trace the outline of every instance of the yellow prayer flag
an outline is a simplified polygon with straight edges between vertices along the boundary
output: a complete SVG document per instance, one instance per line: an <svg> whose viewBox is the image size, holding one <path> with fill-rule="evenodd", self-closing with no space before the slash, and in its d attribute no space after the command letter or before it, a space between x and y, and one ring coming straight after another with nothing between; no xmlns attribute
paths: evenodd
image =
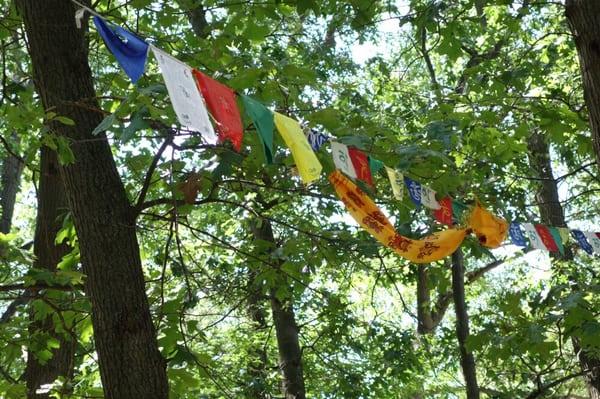
<svg viewBox="0 0 600 399"><path fill-rule="evenodd" d="M460 245L465 237L467 229L448 229L431 235L419 240L410 239L397 233L390 222L371 199L351 181L340 172L336 170L328 177L333 185L337 194L355 220L381 243L390 248L399 255L415 263L427 263L439 260L453 253Z"/></svg>
<svg viewBox="0 0 600 399"><path fill-rule="evenodd" d="M274 121L277 128L291 152L299 172L301 178L305 184L309 184L319 178L322 167L311 147L298 122L293 119L276 112L274 112Z"/></svg>
<svg viewBox="0 0 600 399"><path fill-rule="evenodd" d="M469 218L468 225L476 234L481 244L489 248L498 248L506 238L508 232L509 224L504 220L494 215L477 204L474 208Z"/></svg>
<svg viewBox="0 0 600 399"><path fill-rule="evenodd" d="M569 230L568 228L560 227L556 229L558 230L561 239L564 245L565 244L569 242L570 236Z"/></svg>
<svg viewBox="0 0 600 399"><path fill-rule="evenodd" d="M385 166L386 171L388 176L394 197L398 200L402 200L403 198L404 179L403 174L389 167Z"/></svg>

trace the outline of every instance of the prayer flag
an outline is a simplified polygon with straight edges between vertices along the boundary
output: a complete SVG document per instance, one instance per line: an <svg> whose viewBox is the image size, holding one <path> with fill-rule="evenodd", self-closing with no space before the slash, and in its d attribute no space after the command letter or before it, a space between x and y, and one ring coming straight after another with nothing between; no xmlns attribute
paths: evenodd
<svg viewBox="0 0 600 399"><path fill-rule="evenodd" d="M569 230L568 228L562 227L558 227L557 229L560 235L560 237L563 243L567 243L568 242L570 237Z"/></svg>
<svg viewBox="0 0 600 399"><path fill-rule="evenodd" d="M436 210L440 209L440 205L436 199L436 192L427 186L421 185L421 203L426 207L430 209Z"/></svg>
<svg viewBox="0 0 600 399"><path fill-rule="evenodd" d="M149 45L141 38L129 31L119 26L114 25L110 26L101 17L93 16L94 23L105 44L134 84L135 84L144 73L146 64Z"/></svg>
<svg viewBox="0 0 600 399"><path fill-rule="evenodd" d="M381 170L385 167L384 163L381 161L377 159L370 156L368 158L369 162L369 166L371 170L371 175L375 175Z"/></svg>
<svg viewBox="0 0 600 399"><path fill-rule="evenodd" d="M564 247L559 229L555 227L548 227L549 230L552 235L560 253L564 255Z"/></svg>
<svg viewBox="0 0 600 399"><path fill-rule="evenodd" d="M510 236L513 243L513 244L518 246L525 247L527 246L527 242L525 237L522 232L518 223L514 222L510 223L509 232Z"/></svg>
<svg viewBox="0 0 600 399"><path fill-rule="evenodd" d="M181 125L186 127L191 130L201 132L208 143L213 144L217 143L217 138L210 121L204 101L194 79L193 75L192 68L161 50L153 46L151 46L153 52L157 60L165 82L173 107Z"/></svg>
<svg viewBox="0 0 600 399"><path fill-rule="evenodd" d="M509 228L508 223L503 219L494 215L482 207L478 204L476 204L469 218L468 225L474 231L482 245L489 248L496 248L500 246L506 238Z"/></svg>
<svg viewBox="0 0 600 399"><path fill-rule="evenodd" d="M593 254L593 249L592 247L587 240L585 235L582 231L578 230L572 230L571 233L573 237L578 243L581 248L590 255Z"/></svg>
<svg viewBox="0 0 600 399"><path fill-rule="evenodd" d="M279 113L274 112L274 121L277 128L291 152L299 172L301 178L305 184L309 184L319 178L322 167L315 154L309 144L306 137L297 121Z"/></svg>
<svg viewBox="0 0 600 399"><path fill-rule="evenodd" d="M537 249L547 250L547 249L533 224L529 223L525 223L523 224L522 225L523 229L525 230L527 234L532 248Z"/></svg>
<svg viewBox="0 0 600 399"><path fill-rule="evenodd" d="M591 232L584 232L588 242L592 247L594 252L598 254L600 254L600 239L595 233Z"/></svg>
<svg viewBox="0 0 600 399"><path fill-rule="evenodd" d="M311 147L314 151L318 151L329 139L330 138L326 135L314 129L309 129L307 133L307 138Z"/></svg>
<svg viewBox="0 0 600 399"><path fill-rule="evenodd" d="M332 155L336 168L340 170L349 176L353 178L357 178L357 175L350 157L349 150L347 146L341 143L333 141L331 145L332 151Z"/></svg>
<svg viewBox="0 0 600 399"><path fill-rule="evenodd" d="M385 167L390 183L394 197L398 200L402 200L403 196L404 177L400 172L388 167Z"/></svg>
<svg viewBox="0 0 600 399"><path fill-rule="evenodd" d="M369 186L373 186L372 177L367 156L364 152L354 147L348 147L348 152L357 177L360 180L366 182Z"/></svg>
<svg viewBox="0 0 600 399"><path fill-rule="evenodd" d="M433 214L435 219L439 222L446 225L450 226L454 225L453 216L452 197L447 196L442 199L438 201L441 208L434 210Z"/></svg>
<svg viewBox="0 0 600 399"><path fill-rule="evenodd" d="M466 211L468 211L469 207L465 204L459 201L453 199L452 202L452 207L454 222L458 224L460 224Z"/></svg>
<svg viewBox="0 0 600 399"><path fill-rule="evenodd" d="M421 204L421 184L413 180L408 177L404 176L404 181L407 187L409 195L411 199L416 206L420 206Z"/></svg>
<svg viewBox="0 0 600 399"><path fill-rule="evenodd" d="M559 250L557 245L554 240L553 236L546 226L538 224L534 226L537 232L545 247L551 252L558 252Z"/></svg>
<svg viewBox="0 0 600 399"><path fill-rule="evenodd" d="M220 142L229 141L233 144L233 148L239 152L241 148L243 137L243 128L239 111L234 91L225 85L209 77L194 68L193 73L203 96L210 111L217 123L217 130L219 133L219 138Z"/></svg>
<svg viewBox="0 0 600 399"><path fill-rule="evenodd" d="M247 96L242 95L241 98L246 113L253 123L258 133L258 135L263 145L263 148L267 164L272 164L274 151L273 146L274 114L261 103Z"/></svg>

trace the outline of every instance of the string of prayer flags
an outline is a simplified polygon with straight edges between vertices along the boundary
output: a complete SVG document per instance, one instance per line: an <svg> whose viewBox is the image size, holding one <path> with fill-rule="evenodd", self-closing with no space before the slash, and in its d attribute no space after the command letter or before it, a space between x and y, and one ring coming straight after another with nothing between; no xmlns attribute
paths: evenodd
<svg viewBox="0 0 600 399"><path fill-rule="evenodd" d="M240 151L243 138L243 127L234 91L228 87L193 68L193 74L196 79L199 88L213 117L217 123L217 130L219 134L219 142L229 141L233 144L233 148L238 152Z"/></svg>
<svg viewBox="0 0 600 399"><path fill-rule="evenodd" d="M489 248L498 248L506 238L509 229L509 225L505 220L494 215L490 212L483 208L478 204L476 204L472 211L468 221L468 225L475 233L482 245Z"/></svg>
<svg viewBox="0 0 600 399"><path fill-rule="evenodd" d="M558 228L554 227L547 227L557 247L559 252L564 255L564 247L562 238Z"/></svg>
<svg viewBox="0 0 600 399"><path fill-rule="evenodd" d="M535 227L532 223L525 223L521 225L523 229L526 233L528 237L530 244L532 248L537 249L545 250L547 249L537 231Z"/></svg>
<svg viewBox="0 0 600 399"><path fill-rule="evenodd" d="M161 50L151 45L151 48L159 65L162 74L175 112L181 124L191 130L200 132L209 144L216 144L217 137L210 121L204 101L194 79L192 68Z"/></svg>
<svg viewBox="0 0 600 399"><path fill-rule="evenodd" d="M385 168L388 176L394 197L398 200L402 200L403 198L404 178L403 174L396 170L386 166Z"/></svg>
<svg viewBox="0 0 600 399"><path fill-rule="evenodd" d="M509 233L513 244L518 246L525 247L527 246L527 241L520 227L519 223L513 222L512 222L509 227Z"/></svg>
<svg viewBox="0 0 600 399"><path fill-rule="evenodd" d="M261 103L245 95L240 95L246 113L253 123L257 131L262 144L267 164L272 164L274 151L273 146L274 114Z"/></svg>
<svg viewBox="0 0 600 399"><path fill-rule="evenodd" d="M409 195L411 199L416 206L422 205L430 209L436 210L440 209L440 205L436 199L436 192L430 188L421 184L418 182L406 176L405 175L404 180L408 190Z"/></svg>
<svg viewBox="0 0 600 399"><path fill-rule="evenodd" d="M318 179L322 169L321 165L311 147L299 124L296 120L290 118L279 113L274 112L274 121L277 128L291 152L299 172L302 181L307 185Z"/></svg>
<svg viewBox="0 0 600 399"><path fill-rule="evenodd" d="M93 16L93 20L96 27L105 44L116 59L119 64L134 84L135 84L144 73L149 46L146 42L131 32L119 26L113 25L109 26L106 21L97 16Z"/></svg>
<svg viewBox="0 0 600 399"><path fill-rule="evenodd" d="M559 252L558 247L551 233L547 227L539 224L535 224L534 227L546 249L551 252Z"/></svg>
<svg viewBox="0 0 600 399"><path fill-rule="evenodd" d="M571 233L573 237L578 243L581 248L586 252L591 255L594 252L592 247L587 240L586 236L585 235L582 231L578 230L571 230Z"/></svg>
<svg viewBox="0 0 600 399"><path fill-rule="evenodd" d="M453 199L449 196L447 196L442 199L438 201L439 205L439 209L433 211L434 218L439 222L446 225L450 226L454 225L453 210Z"/></svg>
<svg viewBox="0 0 600 399"><path fill-rule="evenodd" d="M348 147L348 153L358 179L366 182L369 186L373 187L373 182L367 154L360 150L354 147Z"/></svg>
<svg viewBox="0 0 600 399"><path fill-rule="evenodd" d="M318 151L328 140L329 142L329 137L326 135L314 129L309 129L306 134L308 140L311 147L314 151Z"/></svg>
<svg viewBox="0 0 600 399"><path fill-rule="evenodd" d="M467 229L448 229L431 235L419 240L415 240L402 236L396 232L393 226L373 201L349 179L344 176L340 171L336 170L328 177L338 196L342 201L353 218L367 231L380 242L391 249L399 255L415 263L428 263L442 259L456 251L464 239Z"/></svg>

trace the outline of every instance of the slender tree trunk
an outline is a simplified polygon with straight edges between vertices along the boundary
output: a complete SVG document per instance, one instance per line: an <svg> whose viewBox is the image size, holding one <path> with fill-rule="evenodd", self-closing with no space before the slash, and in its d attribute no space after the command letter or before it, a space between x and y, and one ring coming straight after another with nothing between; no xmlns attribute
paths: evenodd
<svg viewBox="0 0 600 399"><path fill-rule="evenodd" d="M17 6L22 14L29 43L29 50L32 61L35 85L45 108L75 121L74 127L56 123L50 126L53 132L69 139L76 160L73 165L59 167L79 240L83 269L86 276L85 290L91 302L95 341L105 397L109 399L154 398L168 398L168 385L164 360L159 353L146 294L143 274L135 228L135 213L129 203L115 164L108 141L104 135L92 136L91 131L102 121L102 114L94 110L99 108L88 62L84 31L77 29L74 18L75 6L68 0L45 0L42 5L38 0L17 0Z"/></svg>
<svg viewBox="0 0 600 399"><path fill-rule="evenodd" d="M558 190L556 182L554 178L551 163L551 158L549 146L545 139L544 135L539 132L535 132L528 138L529 160L530 166L536 173L539 179L539 185L536 197L541 218L541 222L546 225L557 227L567 227L562 206L559 200ZM585 376L591 399L600 399L600 359L590 352L581 350L579 342L575 337L572 341L575 353L579 360L582 370L591 370ZM564 255L554 254L555 259L559 261L569 261L573 259L573 253L570 247L566 246ZM573 284L576 290L577 284Z"/></svg>
<svg viewBox="0 0 600 399"><path fill-rule="evenodd" d="M418 320L417 333L421 335L432 334L435 328L432 316L431 305L431 298L429 284L429 271L426 265L417 265L417 318Z"/></svg>
<svg viewBox="0 0 600 399"><path fill-rule="evenodd" d="M275 290L271 291L271 307L278 345L279 357L279 365L282 376L282 390L286 399L303 399L306 397L302 361L302 353L299 340L299 328L296 322L292 302L285 303L276 298ZM271 243L274 249L276 244L270 221L263 219L260 228L254 229L255 238Z"/></svg>
<svg viewBox="0 0 600 399"><path fill-rule="evenodd" d="M565 13L571 30L573 34L578 53L583 81L585 100L587 106L597 164L600 168L600 2L595 0L566 0L565 7Z"/></svg>
<svg viewBox="0 0 600 399"><path fill-rule="evenodd" d="M245 393L247 398L256 399L267 399L269 396L267 392L267 364L268 360L265 348L261 345L254 345L249 351L248 367L251 378L251 382ZM256 278L256 273L250 272L248 275L249 282L248 287L249 292L248 301L248 313L256 332L264 331L268 328L267 319L267 315L264 308L264 300L253 285Z"/></svg>
<svg viewBox="0 0 600 399"><path fill-rule="evenodd" d="M55 238L62 225L61 217L67 210L67 202L62 182L59 175L58 162L55 152L47 147L43 147L41 151L36 228L34 242L35 268L55 271L57 265L63 256L69 252L68 245L55 245ZM60 346L53 351L53 357L44 364L40 363L31 349L28 352L26 370L25 374L29 399L40 399L49 398L49 393L42 391L36 393L40 386L54 382L60 375L68 379L72 378L74 354L76 342L74 337L55 333L55 328L52 318L48 317L44 320L35 320L34 310L30 309L31 323L29 327L30 338L40 334L46 334L58 340ZM59 308L63 303L70 304L70 293L63 293L60 303L53 297L52 302ZM43 291L36 294L44 296Z"/></svg>
<svg viewBox="0 0 600 399"><path fill-rule="evenodd" d="M10 232L16 199L17 193L18 193L24 164L17 158L12 155L7 153L2 163L0 201L0 208L2 213L0 221L0 232L6 234ZM18 136L14 132L11 136L11 141L12 141L18 144Z"/></svg>
<svg viewBox="0 0 600 399"><path fill-rule="evenodd" d="M476 370L474 356L468 349L466 345L469 334L469 322L465 297L464 278L464 262L462 250L458 249L452 256L452 279L453 295L456 317L456 330L461 360L461 365L466 384L467 392L467 399L479 399L479 391L476 374Z"/></svg>

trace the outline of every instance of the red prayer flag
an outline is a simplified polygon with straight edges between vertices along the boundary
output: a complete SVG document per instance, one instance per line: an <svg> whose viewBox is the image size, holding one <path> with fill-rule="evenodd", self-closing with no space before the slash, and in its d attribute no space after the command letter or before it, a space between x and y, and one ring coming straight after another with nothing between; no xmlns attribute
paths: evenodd
<svg viewBox="0 0 600 399"><path fill-rule="evenodd" d="M348 152L354 168L357 178L367 183L371 186L373 185L372 177L369 164L368 157L365 153L358 149L353 147L348 147Z"/></svg>
<svg viewBox="0 0 600 399"><path fill-rule="evenodd" d="M217 122L217 130L219 134L219 141L223 142L227 140L231 141L236 151L240 152L243 136L243 127L239 110L237 106L235 94L233 90L199 71L194 68L193 72L199 88L211 113Z"/></svg>
<svg viewBox="0 0 600 399"><path fill-rule="evenodd" d="M559 252L558 247L551 233L547 227L543 225L537 224L534 226L545 247L552 252Z"/></svg>
<svg viewBox="0 0 600 399"><path fill-rule="evenodd" d="M450 196L446 196L446 197L438 201L440 208L433 211L434 218L439 222L446 225L451 226L454 224L453 220L453 216L452 199Z"/></svg>
<svg viewBox="0 0 600 399"><path fill-rule="evenodd" d="M600 233L597 232L595 233L598 238L600 238Z"/></svg>

